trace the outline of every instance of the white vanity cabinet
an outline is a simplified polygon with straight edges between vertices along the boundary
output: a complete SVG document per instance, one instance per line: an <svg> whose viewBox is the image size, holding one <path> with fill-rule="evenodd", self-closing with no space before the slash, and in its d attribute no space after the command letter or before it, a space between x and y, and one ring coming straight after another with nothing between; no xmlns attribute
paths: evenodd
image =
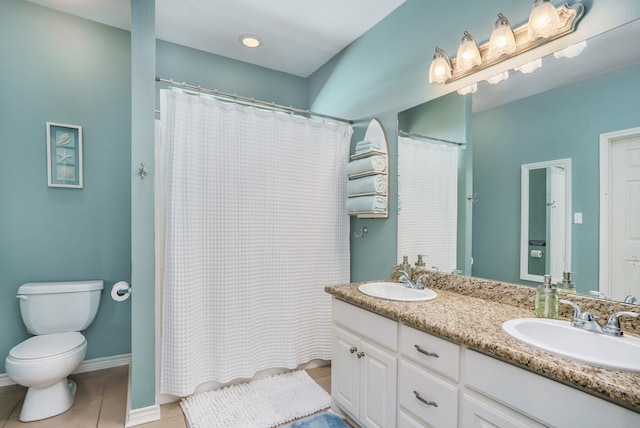
<svg viewBox="0 0 640 428"><path fill-rule="evenodd" d="M338 406L364 427L394 427L396 419L397 359L395 354L397 347L397 326L396 322L334 299L333 304L332 374L332 397Z"/></svg>
<svg viewBox="0 0 640 428"><path fill-rule="evenodd" d="M433 428L478 427L506 428L565 427L597 427L640 428L640 414L571 387L433 335L388 319L344 302L333 299L333 321L332 398L337 405L363 427Z"/></svg>

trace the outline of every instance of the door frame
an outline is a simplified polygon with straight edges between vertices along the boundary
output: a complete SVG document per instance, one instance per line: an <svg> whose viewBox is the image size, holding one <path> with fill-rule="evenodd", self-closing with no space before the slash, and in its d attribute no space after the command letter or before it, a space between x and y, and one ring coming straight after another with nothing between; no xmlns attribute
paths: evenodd
<svg viewBox="0 0 640 428"><path fill-rule="evenodd" d="M600 134L600 199L599 254L599 291L604 293L608 296L612 295L610 282L611 264L610 250L611 246L611 225L610 221L611 215L610 185L611 169L611 157L612 147L617 141L631 137L640 136L640 127L636 127L607 133Z"/></svg>

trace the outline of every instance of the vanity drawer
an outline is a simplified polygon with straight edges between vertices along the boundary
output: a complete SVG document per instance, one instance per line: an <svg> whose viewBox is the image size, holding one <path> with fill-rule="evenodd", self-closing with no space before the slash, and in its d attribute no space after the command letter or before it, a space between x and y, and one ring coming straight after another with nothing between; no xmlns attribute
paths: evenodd
<svg viewBox="0 0 640 428"><path fill-rule="evenodd" d="M428 373L422 369L408 362L399 360L398 392L398 402L400 410L405 410L416 417L429 426L436 428L440 427L447 428L457 426L458 414L458 391L457 387ZM428 404L420 400L415 392L425 401L433 404Z"/></svg>
<svg viewBox="0 0 640 428"><path fill-rule="evenodd" d="M399 350L402 355L455 381L459 380L460 346L411 327L404 325L400 325L399 332Z"/></svg>
<svg viewBox="0 0 640 428"><path fill-rule="evenodd" d="M347 329L368 340L383 346L393 351L397 351L397 336L398 324L397 322L347 303L334 298L332 301L333 321Z"/></svg>

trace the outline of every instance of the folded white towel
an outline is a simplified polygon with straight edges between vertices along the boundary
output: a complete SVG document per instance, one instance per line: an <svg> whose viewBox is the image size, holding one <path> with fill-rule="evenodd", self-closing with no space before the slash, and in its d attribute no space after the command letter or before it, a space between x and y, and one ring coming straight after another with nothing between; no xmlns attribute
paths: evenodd
<svg viewBox="0 0 640 428"><path fill-rule="evenodd" d="M346 208L349 213L368 212L385 212L387 205L387 198L383 196L364 196L360 197L348 198L346 204Z"/></svg>
<svg viewBox="0 0 640 428"><path fill-rule="evenodd" d="M372 175L365 177L349 180L347 184L347 193L349 196L354 195L376 193L385 193L387 189L387 179L385 175Z"/></svg>
<svg viewBox="0 0 640 428"><path fill-rule="evenodd" d="M382 172L386 170L386 161L385 157L376 155L365 158L359 159L348 163L346 170L349 177L358 174L369 172Z"/></svg>

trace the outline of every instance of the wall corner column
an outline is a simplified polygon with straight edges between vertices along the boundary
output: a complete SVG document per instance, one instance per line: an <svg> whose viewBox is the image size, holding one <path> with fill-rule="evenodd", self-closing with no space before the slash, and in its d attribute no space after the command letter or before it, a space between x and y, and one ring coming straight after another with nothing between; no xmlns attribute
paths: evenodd
<svg viewBox="0 0 640 428"><path fill-rule="evenodd" d="M131 0L131 129L131 171L132 175L131 194L131 215L132 323L132 358L130 374L130 392L129 401L130 409L127 426L131 426L159 419L159 413L156 401L155 361L155 309L154 242L154 142L156 43L155 36L155 0ZM138 174L141 163L145 164L148 175L142 179Z"/></svg>

